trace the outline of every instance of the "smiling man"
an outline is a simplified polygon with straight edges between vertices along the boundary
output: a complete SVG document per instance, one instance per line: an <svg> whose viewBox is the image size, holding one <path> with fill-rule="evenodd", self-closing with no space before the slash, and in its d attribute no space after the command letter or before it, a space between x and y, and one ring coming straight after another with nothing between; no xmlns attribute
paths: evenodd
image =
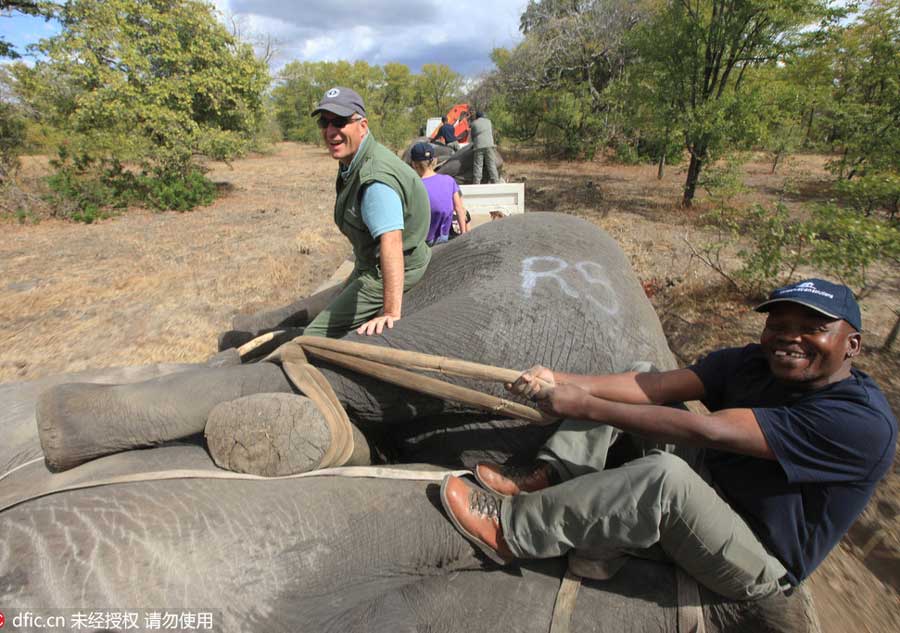
<svg viewBox="0 0 900 633"><path fill-rule="evenodd" d="M358 93L346 87L334 87L326 92L313 112L329 152L340 164L336 182L335 223L352 245L356 264L342 291L305 329L304 334L338 337L355 328L361 335L381 334L385 327L390 328L402 317L402 294L421 279L431 258L431 249L425 242L430 223L430 206L427 192L417 174L399 158L375 140L369 129L363 100Z"/></svg>
<svg viewBox="0 0 900 633"><path fill-rule="evenodd" d="M485 490L450 476L442 484L442 501L453 524L496 562L574 554L576 569L584 569L586 559L603 563L603 574L613 573L626 554L669 558L713 591L734 599L754 599L789 590L808 576L842 538L872 496L877 482L888 472L895 451L897 422L880 390L868 376L850 365L861 349L861 315L850 289L815 278L776 290L756 310L769 313L758 345L719 350L689 368L657 373L632 372L605 376L569 375L535 366L507 388L535 400L544 410L566 419L538 455L537 466L516 470L492 464L478 464L475 475ZM615 429L692 449L674 454L654 450L606 470L607 450L620 433ZM712 413L703 414L661 405L700 399Z"/></svg>

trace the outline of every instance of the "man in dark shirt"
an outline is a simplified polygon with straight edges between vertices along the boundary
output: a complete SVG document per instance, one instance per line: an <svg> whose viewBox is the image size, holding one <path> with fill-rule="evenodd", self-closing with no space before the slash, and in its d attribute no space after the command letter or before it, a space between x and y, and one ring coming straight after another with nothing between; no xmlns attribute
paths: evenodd
<svg viewBox="0 0 900 633"><path fill-rule="evenodd" d="M576 561L605 561L607 574L627 553L640 556L663 553L712 590L734 599L756 599L789 589L807 577L844 535L872 496L876 484L889 470L896 444L897 422L880 390L866 374L850 366L861 346L861 312L849 288L813 278L778 290L756 310L769 313L758 345L716 351L690 368L656 373L633 372L603 376L570 375L535 366L508 387L515 393L533 398L544 410L566 419L538 455L537 467L517 471L492 464L478 464L475 475L487 491L450 476L442 484L442 501L455 526L495 561L551 557L567 553ZM619 430L695 448L686 458L654 450L621 466L604 470L608 448ZM659 405L700 399L713 413L707 415Z"/></svg>
<svg viewBox="0 0 900 633"><path fill-rule="evenodd" d="M455 151L459 150L461 146L456 137L454 125L448 122L447 116L442 116L441 118L442 124L432 140L435 142L441 143L451 148Z"/></svg>

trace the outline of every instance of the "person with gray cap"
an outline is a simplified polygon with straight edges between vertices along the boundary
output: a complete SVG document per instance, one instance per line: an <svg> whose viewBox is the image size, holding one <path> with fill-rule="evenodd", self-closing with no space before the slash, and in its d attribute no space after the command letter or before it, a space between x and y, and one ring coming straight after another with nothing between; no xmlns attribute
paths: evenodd
<svg viewBox="0 0 900 633"><path fill-rule="evenodd" d="M584 575L610 576L628 555L671 559L711 590L733 599L753 599L791 590L818 566L864 509L878 481L889 471L896 447L897 421L881 391L868 375L851 366L861 347L861 310L849 288L820 279L809 279L774 291L756 311L768 313L759 344L715 351L688 368L653 373L645 370L602 376L570 375L536 366L507 386L513 393L535 399L540 408L565 420L539 453L537 466L517 470L493 464L478 464L474 472L483 489L451 476L442 483L441 499L453 524L488 556L503 565L517 558L543 558L569 554L572 566ZM678 445L675 454L654 449L607 468L607 451L622 432ZM701 400L712 413L704 414L662 404Z"/></svg>
<svg viewBox="0 0 900 633"><path fill-rule="evenodd" d="M409 166L374 139L369 129L363 98L355 91L345 87L335 87L328 90L313 111L329 152L340 164L336 181L335 223L351 244L356 264L339 295L307 325L303 334L338 337L355 328L359 334L381 334L385 327L391 328L402 315L402 295L422 278L431 257L430 247L425 242L430 222L429 198L420 178Z"/></svg>
<svg viewBox="0 0 900 633"><path fill-rule="evenodd" d="M477 111L470 127L471 142L473 147L473 184L481 184L484 169L487 169L488 183L499 183L499 176L496 164L492 123L482 112Z"/></svg>

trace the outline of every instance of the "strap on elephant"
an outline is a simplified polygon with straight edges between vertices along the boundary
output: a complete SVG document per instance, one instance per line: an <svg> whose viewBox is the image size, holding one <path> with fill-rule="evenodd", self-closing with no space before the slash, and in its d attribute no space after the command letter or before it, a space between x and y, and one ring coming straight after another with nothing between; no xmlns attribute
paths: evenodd
<svg viewBox="0 0 900 633"><path fill-rule="evenodd" d="M331 431L333 440L319 467L324 468L345 465L353 453L353 434L349 419L331 386L319 370L308 362L307 357L313 356L345 368L409 389L439 398L459 402L492 413L541 424L556 422L555 418L526 405L416 373L412 369L494 382L512 382L520 375L519 371L444 357L322 337L300 336L282 345L263 360L280 363L288 377L301 392L312 400L323 414Z"/></svg>
<svg viewBox="0 0 900 633"><path fill-rule="evenodd" d="M602 562L598 565L593 565L596 561L589 561L570 555L568 567L561 581L554 606L549 633L569 633L571 629L571 620L583 576L603 580L608 579L620 569L626 557ZM698 585L695 579L676 564L675 569L677 617L677 633L706 633L705 623Z"/></svg>
<svg viewBox="0 0 900 633"><path fill-rule="evenodd" d="M1 475L0 481L12 476L18 471L23 471L22 482L15 482L11 485L0 487L0 512L31 500L62 492L122 484L155 481L187 479L220 479L256 481L288 480L321 477L342 477L440 482L448 473L458 476L471 475L470 471L464 470L397 468L386 466L349 466L328 468L290 475L270 477L224 470L216 467L211 463L206 467L143 470L123 474L83 475L79 468L55 474L49 479L28 471L33 468L40 473L46 473L44 458L40 457L25 463ZM96 466L109 456L91 463Z"/></svg>

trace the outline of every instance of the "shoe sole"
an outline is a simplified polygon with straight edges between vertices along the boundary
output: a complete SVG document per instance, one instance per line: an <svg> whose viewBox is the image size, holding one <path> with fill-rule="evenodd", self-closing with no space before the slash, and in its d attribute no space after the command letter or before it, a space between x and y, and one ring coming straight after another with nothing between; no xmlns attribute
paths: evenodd
<svg viewBox="0 0 900 633"><path fill-rule="evenodd" d="M503 557L487 544L464 528L450 509L450 505L447 498L447 486L450 479L453 475L447 475L442 481L440 491L441 501L445 512L457 530L490 559L499 565L504 566L509 564L513 561L508 560ZM471 484L462 480L464 484L471 487Z"/></svg>
<svg viewBox="0 0 900 633"><path fill-rule="evenodd" d="M501 492L497 490L488 484L482 479L480 475L477 466L473 471L474 476L477 482L484 488L506 499L512 498L513 495Z"/></svg>

